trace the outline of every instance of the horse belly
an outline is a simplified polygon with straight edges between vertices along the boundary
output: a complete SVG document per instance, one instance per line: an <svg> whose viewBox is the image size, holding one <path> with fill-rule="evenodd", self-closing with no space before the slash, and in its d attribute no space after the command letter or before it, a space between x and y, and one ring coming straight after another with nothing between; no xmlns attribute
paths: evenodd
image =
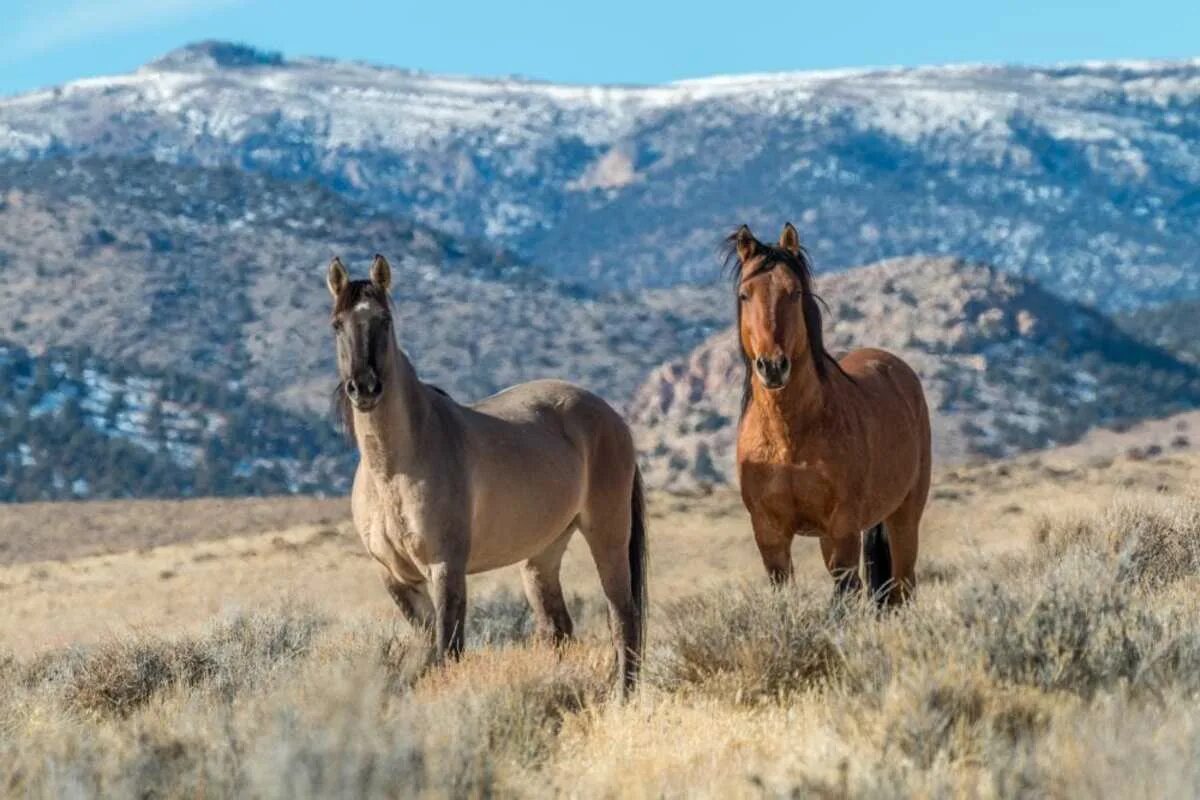
<svg viewBox="0 0 1200 800"><path fill-rule="evenodd" d="M551 448L525 455L522 466L515 463L505 464L503 469L491 469L486 480L481 478L476 485L468 572L476 573L516 563L542 552L573 525L580 511L583 496L584 468L581 458L568 448Z"/></svg>

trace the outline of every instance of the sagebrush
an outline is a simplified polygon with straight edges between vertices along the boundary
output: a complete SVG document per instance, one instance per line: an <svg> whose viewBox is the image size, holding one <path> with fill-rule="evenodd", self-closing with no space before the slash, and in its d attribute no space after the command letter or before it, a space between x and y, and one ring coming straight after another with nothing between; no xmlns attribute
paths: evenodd
<svg viewBox="0 0 1200 800"><path fill-rule="evenodd" d="M1200 792L1200 655L1200 502L1151 496L1120 501L1092 516L1045 519L1028 549L1001 558L975 553L931 565L915 605L880 615L867 603L832 603L828 584L807 582L782 592L762 585L735 585L655 605L643 691L624 705L610 697L611 667L599 603L577 606L587 632L580 642L559 650L526 642L530 622L521 598L504 596L476 605L464 661L443 669L429 666L426 642L401 625L360 625L289 607L216 621L203 635L167 639L144 637L24 659L0 659L0 786L7 795L108 797L681 796L1191 796Z"/></svg>

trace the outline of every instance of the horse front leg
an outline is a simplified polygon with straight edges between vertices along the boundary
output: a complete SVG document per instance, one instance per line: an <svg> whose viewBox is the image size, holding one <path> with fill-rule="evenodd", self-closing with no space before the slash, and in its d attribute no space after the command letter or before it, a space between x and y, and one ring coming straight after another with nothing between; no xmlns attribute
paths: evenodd
<svg viewBox="0 0 1200 800"><path fill-rule="evenodd" d="M430 570L430 581L434 606L435 654L439 663L447 658L458 659L461 655L464 646L466 605L466 566L465 559L459 561L435 563Z"/></svg>
<svg viewBox="0 0 1200 800"><path fill-rule="evenodd" d="M434 622L434 610L426 586L397 579L387 566L381 566L383 581L390 596L404 618L417 632L427 635L432 630Z"/></svg>
<svg viewBox="0 0 1200 800"><path fill-rule="evenodd" d="M823 560L835 584L835 599L856 595L862 591L862 583L859 573L861 550L861 535L856 532L848 536L838 537L822 536L819 541Z"/></svg>
<svg viewBox="0 0 1200 800"><path fill-rule="evenodd" d="M759 515L751 514L751 520L756 544L771 583L776 586L787 585L793 578L793 568L791 550L793 532Z"/></svg>

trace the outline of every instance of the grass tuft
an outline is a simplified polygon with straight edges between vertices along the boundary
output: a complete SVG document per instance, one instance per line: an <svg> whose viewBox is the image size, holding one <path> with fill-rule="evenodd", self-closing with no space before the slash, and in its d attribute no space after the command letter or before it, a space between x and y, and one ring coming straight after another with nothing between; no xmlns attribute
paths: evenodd
<svg viewBox="0 0 1200 800"><path fill-rule="evenodd" d="M845 617L863 612L862 608L831 606L825 594L819 600L810 595L765 587L742 586L682 600L667 607L658 624L663 628L663 645L655 650L647 676L659 687L669 691L700 689L746 703L785 698L790 694L829 682L842 673L843 659L838 642Z"/></svg>

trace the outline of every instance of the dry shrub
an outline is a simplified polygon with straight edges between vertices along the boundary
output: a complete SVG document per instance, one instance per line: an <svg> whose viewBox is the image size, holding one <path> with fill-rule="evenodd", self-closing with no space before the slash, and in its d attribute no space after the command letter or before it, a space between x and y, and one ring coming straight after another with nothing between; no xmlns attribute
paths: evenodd
<svg viewBox="0 0 1200 800"><path fill-rule="evenodd" d="M303 610L244 616L215 625L200 636L166 641L145 637L23 661L0 657L0 793L19 796L478 797L501 795L906 797L999 796L1195 796L1200 793L1200 727L1194 710L1200 691L1200 575L1193 561L1195 505L1151 497L1144 503L1118 504L1094 517L1046 522L1035 548L999 557L982 551L932 565L938 579L924 581L914 605L879 615L866 602L832 605L825 580L776 591L761 585L728 587L676 602L656 612L644 692L627 705L608 702L613 676L601 602L575 607L580 615L596 614L594 638L561 650L524 643L529 623L524 599L513 594L474 604L468 630L473 643L460 664L428 668L429 644L402 624L334 624Z"/></svg>
<svg viewBox="0 0 1200 800"><path fill-rule="evenodd" d="M147 638L112 643L89 652L67 651L26 663L3 661L3 687L15 689L0 704L0 794L43 796L251 797L412 796L479 797L497 795L516 770L534 767L550 753L563 719L606 698L611 686L608 646L577 646L561 652L549 647L473 651L462 663L430 670L426 665L427 643L419 636L400 637L392 626L332 626L314 614L287 611L234 618L198 637L170 642Z"/></svg>
<svg viewBox="0 0 1200 800"><path fill-rule="evenodd" d="M927 678L930 665L978 665L996 682L1053 693L1065 692L1087 698L1122 686L1140 692L1200 685L1200 631L1196 630L1193 607L1175 613L1149 595L1133 592L1116 577L1119 566L1081 548L1052 560L1029 559L1000 566L1001 580L990 577L990 562L962 563L957 583L924 588L915 605L877 616L867 604L831 605L825 592L745 588L710 593L673 604L661 617L662 634L647 670L655 685L670 692L691 688L742 702L772 699L786 702L790 693L824 688L880 697L892 681Z"/></svg>
<svg viewBox="0 0 1200 800"><path fill-rule="evenodd" d="M868 737L882 757L898 757L908 760L915 769L927 769L939 762L950 764L979 759L993 749L1005 749L1024 739L1037 736L1047 726L1055 705L1039 692L998 682L991 676L973 667L954 663L940 667L927 665L921 670L910 670L891 682L877 702L865 706L855 718L875 722Z"/></svg>
<svg viewBox="0 0 1200 800"><path fill-rule="evenodd" d="M920 580L923 585L953 583L962 574L963 564L943 558L931 558L922 559L920 570Z"/></svg>
<svg viewBox="0 0 1200 800"><path fill-rule="evenodd" d="M199 637L168 640L151 637L115 640L88 651L70 650L47 653L33 660L25 669L23 683L30 688L44 685L59 688L64 706L80 714L124 717L170 687L203 687L231 698L269 675L278 664L306 654L316 633L327 624L324 619L310 611L287 609L282 612L238 615L216 624Z"/></svg>
<svg viewBox="0 0 1200 800"><path fill-rule="evenodd" d="M1133 680L1163 633L1158 620L1121 589L1104 580L1094 580L1082 575L1047 575L1044 586L988 584L968 586L960 596L961 620L973 649L981 655L990 671L1000 679L1051 691L1067 691L1087 696L1118 682Z"/></svg>
<svg viewBox="0 0 1200 800"><path fill-rule="evenodd" d="M1120 565L1078 548L1026 575L1023 580L994 581L981 575L963 583L950 601L958 629L952 649L962 659L979 659L996 679L1049 692L1067 692L1087 698L1123 687L1134 692L1159 692L1165 687L1200 687L1200 649L1193 605L1181 609L1156 595L1133 591L1119 579Z"/></svg>
<svg viewBox="0 0 1200 800"><path fill-rule="evenodd" d="M176 644L152 641L146 642L137 641L108 644L79 659L78 665L70 674L63 689L64 703L71 709L87 714L126 716L160 691L175 683L181 676L181 672L191 667L197 655L188 642Z"/></svg>
<svg viewBox="0 0 1200 800"><path fill-rule="evenodd" d="M534 633L533 615L525 596L505 589L478 600L472 600L469 605L466 627L467 646L472 649L526 642ZM566 601L576 628L585 627L606 620L607 606L601 597L590 597L570 596Z"/></svg>
<svg viewBox="0 0 1200 800"><path fill-rule="evenodd" d="M608 686L607 677L568 656L561 657L549 648L475 652L462 663L428 671L409 692L396 693L378 667L366 664L331 674L330 665L311 665L294 678L296 685L267 697L248 725L238 725L235 734L248 754L243 779L244 792L255 797L317 798L339 796L368 797L484 797L503 793L514 772L535 766L548 754L564 717L603 698Z"/></svg>
<svg viewBox="0 0 1200 800"><path fill-rule="evenodd" d="M785 698L787 694L827 683L842 672L843 657L838 644L839 630L852 617L866 613L864 604L830 604L827 594L819 598L792 590L743 585L682 600L668 607L659 617L662 645L653 650L647 677L659 687L668 690L695 688L746 702Z"/></svg>
<svg viewBox="0 0 1200 800"><path fill-rule="evenodd" d="M1160 495L1145 495L1115 502L1098 515L1085 517L1047 518L1040 520L1034 532L1035 540L1046 557L1059 558L1074 548L1100 553L1116 562L1118 580L1149 588L1158 588L1186 577L1200 574L1200 500L1173 498Z"/></svg>

